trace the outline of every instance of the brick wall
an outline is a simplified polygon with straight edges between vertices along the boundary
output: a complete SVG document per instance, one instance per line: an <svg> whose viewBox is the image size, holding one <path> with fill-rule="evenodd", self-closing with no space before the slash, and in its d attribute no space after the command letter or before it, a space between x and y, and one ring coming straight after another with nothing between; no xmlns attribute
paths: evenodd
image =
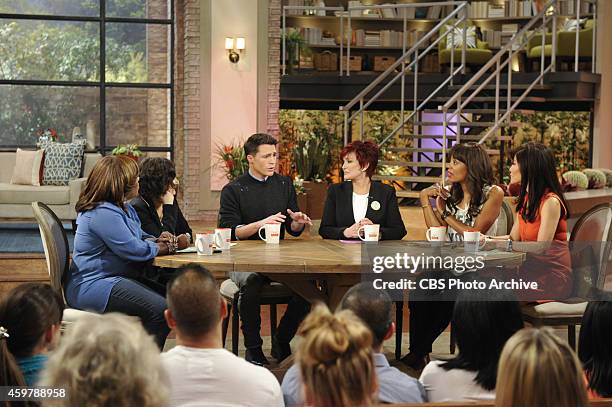
<svg viewBox="0 0 612 407"><path fill-rule="evenodd" d="M177 172L183 183L181 202L186 217L190 220L216 220L218 211L207 211L199 209L204 194L211 194L211 191L201 191L200 177L208 175L205 168L201 168L200 154L206 150L203 144L211 141L204 140L200 130L206 124L202 123L201 110L202 84L200 78L201 59L200 26L200 0L175 0L175 19L176 27L175 36L176 40L175 81L175 160ZM278 116L280 88L280 26L281 0L269 0L268 17L268 38L269 44L268 61L268 84L267 97L268 101L267 132L278 137L279 133Z"/></svg>
<svg viewBox="0 0 612 407"><path fill-rule="evenodd" d="M267 129L268 133L273 135L278 138L279 136L279 122L278 117L280 97L280 78L281 68L280 64L281 56L281 0L269 0L268 29L269 52L268 53L268 106Z"/></svg>
<svg viewBox="0 0 612 407"><path fill-rule="evenodd" d="M200 130L203 125L200 112L201 104L201 90L200 71L201 65L200 20L200 0L176 0L175 14L176 29L175 94L175 163L177 167L177 171L183 182L182 194L180 198L184 213L188 220L214 220L217 216L216 211L206 211L200 210L201 194L208 192L200 190L200 178L204 170L200 168L200 159L201 153L204 149Z"/></svg>

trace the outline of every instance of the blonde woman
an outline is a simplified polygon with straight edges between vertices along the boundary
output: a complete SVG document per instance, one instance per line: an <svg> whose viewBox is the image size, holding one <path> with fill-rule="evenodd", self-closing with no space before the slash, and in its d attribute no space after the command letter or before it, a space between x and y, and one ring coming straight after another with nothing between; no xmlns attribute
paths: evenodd
<svg viewBox="0 0 612 407"><path fill-rule="evenodd" d="M372 348L372 333L351 311L345 310L332 315L324 305L319 305L307 316L300 327L299 334L304 338L298 351L297 358L304 387L305 405L316 407L338 407L369 406L373 405L377 386Z"/></svg>
<svg viewBox="0 0 612 407"><path fill-rule="evenodd" d="M588 403L584 377L578 358L566 342L556 336L550 327L538 329L530 328L521 330L507 341L501 355L498 370L495 407L523 407L544 406L567 407L587 407Z"/></svg>
<svg viewBox="0 0 612 407"><path fill-rule="evenodd" d="M68 397L48 402L46 406L78 407L121 406L162 407L168 406L169 383L162 366L158 350L151 336L146 333L140 323L136 318L114 313L97 316L93 315L80 319L69 327L59 346L50 358L41 379L40 385L67 389Z"/></svg>

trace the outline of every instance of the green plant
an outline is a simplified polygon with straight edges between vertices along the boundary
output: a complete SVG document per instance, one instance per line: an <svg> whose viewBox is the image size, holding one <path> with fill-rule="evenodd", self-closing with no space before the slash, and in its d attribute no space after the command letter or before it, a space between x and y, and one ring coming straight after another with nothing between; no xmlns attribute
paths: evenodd
<svg viewBox="0 0 612 407"><path fill-rule="evenodd" d="M606 187L606 175L602 171L594 169L584 169L582 172L587 176L588 180L588 189L600 189Z"/></svg>
<svg viewBox="0 0 612 407"><path fill-rule="evenodd" d="M603 168L598 169L605 175L606 179L606 187L611 188L612 186L612 170Z"/></svg>
<svg viewBox="0 0 612 407"><path fill-rule="evenodd" d="M111 154L114 155L125 155L137 158L137 157L141 157L143 154L138 145L134 144L127 144L123 145L119 145L112 150Z"/></svg>
<svg viewBox="0 0 612 407"><path fill-rule="evenodd" d="M293 152L297 173L303 179L309 181L315 181L319 182L326 179L329 169L331 161L329 144L323 138L316 134L311 134L310 136L299 139L296 144Z"/></svg>
<svg viewBox="0 0 612 407"><path fill-rule="evenodd" d="M284 38L286 49L287 61L287 65L290 70L299 63L299 56L301 52L309 53L310 51L304 39L298 30L292 28L288 28L286 34Z"/></svg>
<svg viewBox="0 0 612 407"><path fill-rule="evenodd" d="M587 176L583 172L577 171L566 171L562 176L563 180L568 184L570 190L583 190L587 189L589 185L589 181Z"/></svg>
<svg viewBox="0 0 612 407"><path fill-rule="evenodd" d="M247 172L249 167L247 159L245 155L243 146L240 144L236 145L233 144L229 145L218 145L216 148L216 155L225 172L226 177L230 182Z"/></svg>

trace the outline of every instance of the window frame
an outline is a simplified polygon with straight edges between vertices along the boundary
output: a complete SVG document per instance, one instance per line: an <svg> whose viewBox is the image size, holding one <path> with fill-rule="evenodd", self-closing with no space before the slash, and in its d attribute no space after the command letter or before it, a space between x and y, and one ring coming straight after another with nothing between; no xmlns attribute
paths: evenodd
<svg viewBox="0 0 612 407"><path fill-rule="evenodd" d="M142 152L165 152L170 154L170 159L174 160L175 95L174 91L175 49L175 8L174 0L167 0L170 4L170 15L168 19L160 19L125 17L106 17L106 0L100 0L99 6L100 10L99 16L78 16L39 14L26 14L0 13L0 19L46 21L95 22L99 23L99 34L100 58L99 65L100 73L97 81L28 80L10 79L0 79L0 85L13 85L71 87L87 87L99 89L99 105L100 109L99 128L99 146L96 150L104 156L112 150L116 145L107 145L106 134L106 88L168 89L170 93L170 121L169 126L170 138L168 147L160 147L138 146ZM169 82L161 83L144 82L140 83L118 82L106 82L106 23L129 23L163 25L168 26L170 30L170 49L168 57L169 69ZM0 151L14 151L24 145L0 145Z"/></svg>

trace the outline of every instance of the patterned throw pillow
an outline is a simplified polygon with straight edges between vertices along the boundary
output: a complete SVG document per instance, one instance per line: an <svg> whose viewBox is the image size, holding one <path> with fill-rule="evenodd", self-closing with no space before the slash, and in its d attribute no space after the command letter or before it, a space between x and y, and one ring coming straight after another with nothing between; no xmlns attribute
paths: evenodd
<svg viewBox="0 0 612 407"><path fill-rule="evenodd" d="M567 19L563 25L561 27L560 31L568 31L570 32L583 29L583 27L586 21L586 19Z"/></svg>
<svg viewBox="0 0 612 407"><path fill-rule="evenodd" d="M85 143L81 141L73 143L68 143L64 144L52 142L45 143L42 147L45 151L43 178L43 185L52 185L67 186L70 180L76 179L80 176L82 167Z"/></svg>
<svg viewBox="0 0 612 407"><path fill-rule="evenodd" d="M451 25L446 25L446 30L450 32L448 34L446 37L446 41L447 49L456 48L461 48L463 45L463 29L458 27L454 27ZM466 31L466 48L476 48L476 26L469 26Z"/></svg>

